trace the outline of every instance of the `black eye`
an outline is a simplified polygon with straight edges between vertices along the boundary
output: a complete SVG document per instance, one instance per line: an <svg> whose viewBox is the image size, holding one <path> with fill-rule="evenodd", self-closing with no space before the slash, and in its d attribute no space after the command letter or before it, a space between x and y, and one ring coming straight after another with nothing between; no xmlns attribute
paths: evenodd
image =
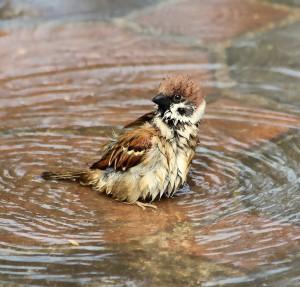
<svg viewBox="0 0 300 287"><path fill-rule="evenodd" d="M182 97L180 95L176 94L173 96L173 98L174 102L178 102L176 103L180 102Z"/></svg>
<svg viewBox="0 0 300 287"><path fill-rule="evenodd" d="M178 110L177 110L180 115L185 115L186 111L184 108L178 108Z"/></svg>

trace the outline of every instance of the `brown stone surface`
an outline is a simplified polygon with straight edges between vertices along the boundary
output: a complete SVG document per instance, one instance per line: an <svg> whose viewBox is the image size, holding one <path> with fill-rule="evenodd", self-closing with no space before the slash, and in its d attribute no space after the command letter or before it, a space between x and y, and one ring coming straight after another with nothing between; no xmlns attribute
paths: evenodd
<svg viewBox="0 0 300 287"><path fill-rule="evenodd" d="M288 131L291 128L300 127L300 117L282 112L278 112L272 111L258 107L250 106L244 106L238 101L225 99L221 99L207 106L206 114L201 129L200 138L200 142L205 140L206 137L214 138L216 145L213 147L218 150L224 150L225 146L229 150L253 148L255 146L277 138Z"/></svg>
<svg viewBox="0 0 300 287"><path fill-rule="evenodd" d="M250 269L254 269L263 264L267 264L274 258L282 259L287 257L293 250L298 250L300 243L300 227L289 224L285 224L267 219L261 216L246 214L233 215L226 217L206 227L197 230L196 234L197 248L200 252L196 250L194 252L201 256L205 256L218 262L226 263L229 262L237 267Z"/></svg>
<svg viewBox="0 0 300 287"><path fill-rule="evenodd" d="M103 196L96 198L94 194L82 188L80 198L91 211L96 211L101 206L101 210L97 211L98 215L104 227L103 239L108 243L114 243L121 244L138 241L148 249L155 245L160 251L171 252L177 252L207 258L217 263L224 263L251 270L255 269L260 264L265 264L274 257L281 259L286 257L292 250L296 250L300 243L300 231L299 227L274 221L257 215L252 215L246 212L221 218L210 224L199 227L194 227L192 218L188 214L203 214L203 216L211 211L205 206L198 205L193 207L183 205L184 196L178 198L168 199L155 203L158 207L157 212L150 209L143 211L139 208L116 202ZM220 208L219 204L222 201L228 205L233 204L231 200L221 195L215 197L208 195L206 200L215 202L216 206L212 208L217 212Z"/></svg>
<svg viewBox="0 0 300 287"><path fill-rule="evenodd" d="M243 214L226 217L204 227L193 227L186 225L179 225L170 232L161 232L156 235L151 236L144 240L143 245L155 245L160 250L169 251L197 256L211 260L218 264L228 264L242 269L253 270L262 265L268 265L275 258L279 260L286 258L292 251L297 251L300 245L300 229L296 226L285 224L281 224L259 216L246 214Z"/></svg>
<svg viewBox="0 0 300 287"><path fill-rule="evenodd" d="M225 155L232 155L235 159L244 157L244 151L249 151L269 141L275 140L287 133L291 128L300 127L300 118L286 113L276 112L257 107L245 106L238 101L225 99L220 99L213 103L208 104L203 122L200 128L200 141L199 146L208 148ZM194 161L197 166L197 175L201 178L203 183L213 188L218 188L218 186L225 186L234 178L238 178L239 168L232 163L227 166L214 159L216 158L210 158L198 152ZM228 169L226 173L225 169Z"/></svg>
<svg viewBox="0 0 300 287"><path fill-rule="evenodd" d="M156 92L158 84L165 75L176 73L192 73L201 80L211 79L211 75L206 66L208 62L207 54L197 49L186 48L181 45L161 42L152 38L137 35L131 32L103 23L85 23L53 26L42 26L37 29L26 29L19 31L15 31L5 37L0 37L0 55L1 59L0 80L0 118L3 124L1 128L35 127L59 128L67 126L85 125L89 126L98 125L116 125L124 123L131 118L131 114L138 110L142 111L152 107L150 100ZM12 96L15 100L11 101Z"/></svg>
<svg viewBox="0 0 300 287"><path fill-rule="evenodd" d="M163 253L168 252L191 255L211 260L217 264L221 263L232 265L238 268L244 268L253 271L257 266L271 262L274 257L279 260L284 258L299 247L300 241L300 231L299 227L274 221L257 215L252 215L246 212L221 218L211 224L207 224L202 227L195 227L189 214L208 214L207 206L198 205L194 207L189 207L182 204L184 197L164 200L156 203L158 211L149 210L143 211L139 208L116 202L100 195L98 199L88 191L81 191L80 198L91 211L96 211L101 219L103 227L103 240L108 243L125 244L132 242L139 248L140 244L147 250L158 250ZM208 195L207 200L215 201L215 213L219 210L221 201L229 206L232 202L221 195L215 198ZM102 211L97 211L100 205Z"/></svg>
<svg viewBox="0 0 300 287"><path fill-rule="evenodd" d="M254 149L260 145L283 135L300 123L296 116L243 105L238 101L223 99L208 104L206 116L200 130L200 146L217 154L211 158L198 152L192 170L198 174L190 179L188 193L157 202L158 211L149 210L143 211L139 208L116 202L104 195L99 196L86 187L80 187L73 183L61 183L45 182L37 177L44 170L58 165L84 167L98 157L97 148L109 135L110 129L99 128L99 133L89 129L107 125L113 126L125 124L153 107L149 100L163 75L172 72L193 72L201 82L211 78L211 73L200 65L209 63L205 53L196 49L189 49L178 44L165 43L105 24L93 24L59 26L14 32L0 39L0 54L2 58L0 74L0 118L5 132L0 145L2 162L8 163L1 176L4 193L1 197L2 203L0 210L4 219L11 223L3 233L1 244L23 246L52 246L60 248L71 245L69 240L77 240L78 248L91 244L122 246L133 245L149 253L158 249L163 253L180 254L204 262L211 260L214 264L224 264L253 271L256 267L272 262L272 258L283 259L299 247L300 227L278 222L243 210L245 206L232 194L225 192L233 179L239 177L239 169L231 169L222 162L222 156L229 157L234 153L234 160L246 150ZM10 133L10 128L22 131L18 134ZM31 128L32 132L22 133L24 128ZM198 181L199 177L207 187L203 188ZM224 209L229 209L229 216L224 216ZM237 210L242 212L235 214L234 204L238 206ZM69 46L65 47L66 39Z"/></svg>
<svg viewBox="0 0 300 287"><path fill-rule="evenodd" d="M73 24L57 26L53 27L43 26L37 29L26 29L13 32L6 37L0 40L1 71L0 78L2 83L17 79L22 80L46 75L51 76L55 73L73 72L87 71L99 68L107 69L112 67L116 70L104 71L112 73L119 68L120 72L125 68L136 67L141 71L145 71L149 65L176 65L185 64L186 70L189 64L203 63L207 63L207 59L205 55L195 49L186 49L181 45L166 43L147 37L137 35L129 31L118 28L108 24L100 23Z"/></svg>
<svg viewBox="0 0 300 287"><path fill-rule="evenodd" d="M278 9L257 1L245 0L185 0L181 1L172 1L168 4L158 6L146 12L139 13L134 19L141 27L163 34L170 34L176 36L188 36L202 42L218 42L228 40L241 34L247 32L260 28L269 23L275 21L282 19L288 14L286 10Z"/></svg>

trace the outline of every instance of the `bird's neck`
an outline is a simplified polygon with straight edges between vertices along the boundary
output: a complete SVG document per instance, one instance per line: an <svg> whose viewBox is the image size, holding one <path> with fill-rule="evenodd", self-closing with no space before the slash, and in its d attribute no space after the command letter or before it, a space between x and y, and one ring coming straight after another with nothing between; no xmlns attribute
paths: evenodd
<svg viewBox="0 0 300 287"><path fill-rule="evenodd" d="M153 119L152 124L156 129L158 129L162 137L166 138L167 140L171 140L179 137L183 137L187 139L188 139L192 136L196 135L198 130L198 126L197 124L185 123L180 123L174 124L174 122L170 121L164 121L160 114L156 114Z"/></svg>

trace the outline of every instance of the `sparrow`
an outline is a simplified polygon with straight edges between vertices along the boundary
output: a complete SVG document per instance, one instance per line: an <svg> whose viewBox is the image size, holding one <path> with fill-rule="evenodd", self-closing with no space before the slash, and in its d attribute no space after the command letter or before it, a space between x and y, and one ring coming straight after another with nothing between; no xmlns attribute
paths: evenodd
<svg viewBox="0 0 300 287"><path fill-rule="evenodd" d="M131 204L135 204L143 208L148 207L157 208L152 202L164 196L171 197L185 182L188 174L198 141L198 128L205 111L206 103L203 89L190 77L186 75L175 75L164 79L159 86L157 95L151 100L157 105L154 110L140 117L126 126L120 134L114 136L102 149L102 157L87 169L76 171L72 170L63 172L43 172L42 177L47 180L68 180L77 181L82 185L90 186L96 191L110 195L116 200Z"/></svg>

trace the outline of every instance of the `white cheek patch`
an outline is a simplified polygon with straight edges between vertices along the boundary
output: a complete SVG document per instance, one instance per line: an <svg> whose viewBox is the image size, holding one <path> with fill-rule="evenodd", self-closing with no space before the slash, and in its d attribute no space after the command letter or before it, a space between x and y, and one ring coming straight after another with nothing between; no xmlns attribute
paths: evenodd
<svg viewBox="0 0 300 287"><path fill-rule="evenodd" d="M178 122L183 123L188 123L195 124L203 117L205 110L206 104L207 103L203 100L202 104L195 110L193 112L190 116L182 115L178 112L178 109L182 108L186 108L186 104L184 103L173 104L170 106L170 110L165 113L163 119L166 120L173 120L176 126Z"/></svg>
<svg viewBox="0 0 300 287"><path fill-rule="evenodd" d="M198 122L203 118L205 111L206 106L206 102L204 99L203 102L201 104L196 110L192 116L191 122L194 124Z"/></svg>

